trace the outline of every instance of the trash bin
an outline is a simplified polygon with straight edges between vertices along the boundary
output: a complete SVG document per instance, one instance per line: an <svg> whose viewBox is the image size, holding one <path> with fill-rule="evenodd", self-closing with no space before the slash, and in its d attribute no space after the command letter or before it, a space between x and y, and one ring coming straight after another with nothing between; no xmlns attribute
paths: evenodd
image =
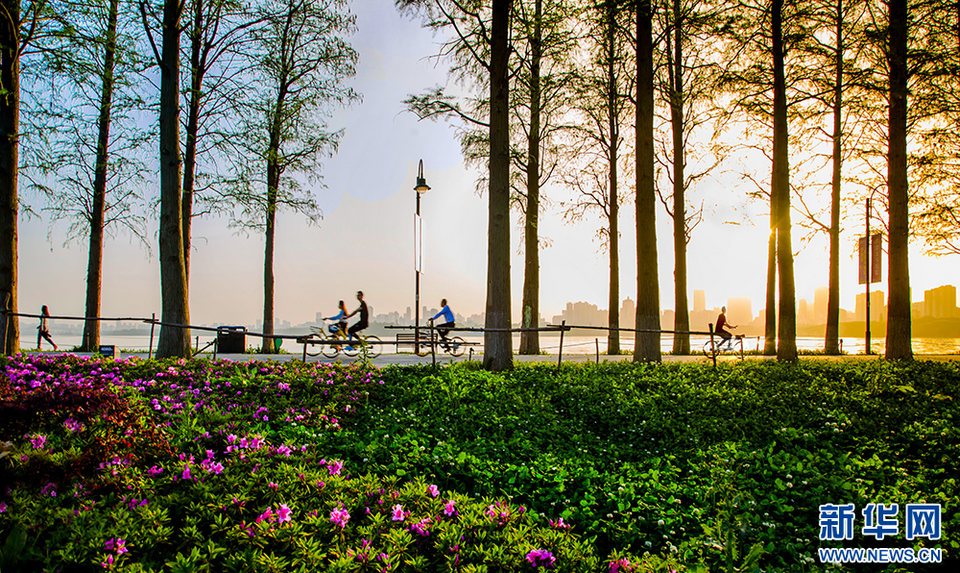
<svg viewBox="0 0 960 573"><path fill-rule="evenodd" d="M282 343L283 338L275 338L273 339L274 345L274 353L279 353Z"/></svg>
<svg viewBox="0 0 960 573"><path fill-rule="evenodd" d="M227 354L243 354L245 351L245 337L246 327L240 326L220 326L217 332L217 352Z"/></svg>

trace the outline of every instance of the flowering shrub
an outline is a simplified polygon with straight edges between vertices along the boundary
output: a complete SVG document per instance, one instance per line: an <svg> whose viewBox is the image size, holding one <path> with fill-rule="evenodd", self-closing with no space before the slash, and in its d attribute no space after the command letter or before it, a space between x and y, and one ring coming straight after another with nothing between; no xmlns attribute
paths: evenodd
<svg viewBox="0 0 960 573"><path fill-rule="evenodd" d="M935 544L950 558L960 545L950 533L960 527L960 514L953 511L960 489L953 476L959 459L960 371L956 365L870 363L849 365L820 363L650 367L618 364L556 368L532 365L498 376L467 365L441 369L257 363L29 358L0 359L0 492L0 547L20 548L3 556L4 570L116 570L531 571L636 572L753 569L800 572L815 570L816 508L819 503L888 501L943 503L944 539Z"/></svg>
<svg viewBox="0 0 960 573"><path fill-rule="evenodd" d="M4 384L0 436L13 436L13 455L0 460L11 479L0 493L0 544L20 526L28 528L33 543L25 543L16 555L2 557L24 570L170 569L174 571L271 569L406 571L428 571L484 565L507 571L524 566L531 551L542 550L554 557L551 566L561 571L590 571L600 565L591 546L574 536L564 535L527 515L522 508L496 500L474 500L422 481L373 476L338 456L326 456L314 446L320 436L340 431L380 380L376 370L326 365L116 361L20 357L3 363ZM493 506L511 519L492 522L484 511Z"/></svg>

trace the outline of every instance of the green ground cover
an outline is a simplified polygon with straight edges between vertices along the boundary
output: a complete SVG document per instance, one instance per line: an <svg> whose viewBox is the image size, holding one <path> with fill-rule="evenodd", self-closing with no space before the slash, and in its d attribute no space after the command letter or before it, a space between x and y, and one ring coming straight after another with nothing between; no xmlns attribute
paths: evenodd
<svg viewBox="0 0 960 573"><path fill-rule="evenodd" d="M956 364L835 363L808 359L796 365L760 363L637 366L627 363L522 366L506 374L490 374L469 363L442 368L272 363L105 361L72 358L20 357L4 361L0 386L0 441L11 441L0 466L0 571L163 570L196 571L584 571L711 570L815 571L835 569L818 560L819 547L902 547L942 549L944 564L887 566L888 571L942 571L960 552L957 473L960 433L957 428L960 369ZM857 532L850 541L820 541L819 505L850 503L861 509L869 503L929 503L942 505L942 539L905 539L903 533L878 541ZM877 571L883 566L844 566L846 570Z"/></svg>

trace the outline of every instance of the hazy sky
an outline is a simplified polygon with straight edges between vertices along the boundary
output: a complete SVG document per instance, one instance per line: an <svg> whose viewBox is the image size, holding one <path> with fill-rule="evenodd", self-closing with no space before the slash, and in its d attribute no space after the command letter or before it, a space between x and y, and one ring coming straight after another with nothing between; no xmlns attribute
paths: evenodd
<svg viewBox="0 0 960 573"><path fill-rule="evenodd" d="M401 105L406 95L446 82L446 69L427 57L437 52L438 41L416 21L399 16L391 0L365 0L353 3L359 29L352 41L361 58L353 85L363 96L363 102L337 114L334 123L347 129L337 157L326 161L321 175L327 187L313 186L325 216L319 226L310 226L299 216L285 212L278 216L276 246L276 317L296 323L312 320L317 312L333 314L340 298L353 308L355 290L364 290L375 312L403 311L414 302L413 227L416 163L422 158L430 191L423 196L424 264L421 285L421 303L434 308L444 296L456 313L467 315L483 311L485 305L487 201L475 192L475 174L464 167L453 124L420 122ZM762 205L744 205L736 176L724 175L706 181L696 195L705 200L709 215L694 232L688 254L690 301L694 289L705 289L707 308L724 304L729 296L751 296L755 315L762 308L765 287L767 219ZM239 236L227 227L227 219L196 220L189 290L192 323L254 324L263 315L263 236ZM609 267L595 235L601 220L588 218L576 226L566 224L555 207L542 216L542 234L553 242L541 255L541 313L548 321L570 301L585 301L607 308ZM33 217L20 223L19 295L21 312L39 312L41 304L49 304L52 314L80 316L84 313L86 245L63 245L64 231L55 227L48 237L48 220ZM159 265L156 259L156 224L151 226L152 256L124 235L105 244L102 317L147 316L160 312ZM912 300L923 300L923 291L943 284L960 285L958 258L924 258L918 245L910 247ZM802 248L796 258L796 293L812 302L815 287L828 285L826 239L820 239ZM636 298L636 271L634 206L622 207L621 298ZM674 308L672 238L668 218L662 209L657 212L661 308ZM856 284L853 232L842 243L841 306L851 310L863 287ZM522 284L521 227L511 230L513 318L518 321ZM563 198L568 191L548 187L546 195ZM24 200L39 209L39 199L26 196Z"/></svg>

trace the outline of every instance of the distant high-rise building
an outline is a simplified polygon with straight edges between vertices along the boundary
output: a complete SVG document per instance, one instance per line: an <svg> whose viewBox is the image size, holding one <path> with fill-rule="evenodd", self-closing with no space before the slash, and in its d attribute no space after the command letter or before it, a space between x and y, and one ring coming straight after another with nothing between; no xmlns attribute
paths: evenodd
<svg viewBox="0 0 960 573"><path fill-rule="evenodd" d="M607 326L608 320L608 312L605 310L601 310L595 305L584 302L578 302L574 303L568 302L565 309L560 316L553 316L553 324L559 324L565 320L568 325L577 326Z"/></svg>
<svg viewBox="0 0 960 573"><path fill-rule="evenodd" d="M829 287L819 287L815 289L814 299L813 318L814 324L826 324L829 295Z"/></svg>
<svg viewBox="0 0 960 573"><path fill-rule="evenodd" d="M407 306L406 309L404 316L404 320L408 322L412 320L412 310L410 306Z"/></svg>
<svg viewBox="0 0 960 573"><path fill-rule="evenodd" d="M805 325L813 323L813 314L807 300L802 298L798 300L797 313L797 324Z"/></svg>
<svg viewBox="0 0 960 573"><path fill-rule="evenodd" d="M317 311L315 319L315 324L322 324L323 320L323 313Z"/></svg>
<svg viewBox="0 0 960 573"><path fill-rule="evenodd" d="M729 322L736 325L748 324L753 321L752 306L752 302L750 298L746 297L732 297L727 299L727 311L726 315Z"/></svg>
<svg viewBox="0 0 960 573"><path fill-rule="evenodd" d="M935 318L950 318L957 316L956 293L956 287L949 285L944 285L924 292L923 316Z"/></svg>
<svg viewBox="0 0 960 573"><path fill-rule="evenodd" d="M693 295L693 312L702 312L706 310L705 301L705 294L704 290L694 290Z"/></svg>
<svg viewBox="0 0 960 573"><path fill-rule="evenodd" d="M660 321L661 327L659 328L666 330L670 330L674 329L676 314L674 310L666 309L661 312L661 317Z"/></svg>
<svg viewBox="0 0 960 573"><path fill-rule="evenodd" d="M629 297L623 301L620 311L619 319L621 328L635 328L636 312L636 307L634 302Z"/></svg>
<svg viewBox="0 0 960 573"><path fill-rule="evenodd" d="M885 321L886 317L885 293L879 290L871 292L870 301L870 318L871 322L881 321ZM854 320L863 321L865 316L866 293L861 293L856 296L856 302L854 314Z"/></svg>

